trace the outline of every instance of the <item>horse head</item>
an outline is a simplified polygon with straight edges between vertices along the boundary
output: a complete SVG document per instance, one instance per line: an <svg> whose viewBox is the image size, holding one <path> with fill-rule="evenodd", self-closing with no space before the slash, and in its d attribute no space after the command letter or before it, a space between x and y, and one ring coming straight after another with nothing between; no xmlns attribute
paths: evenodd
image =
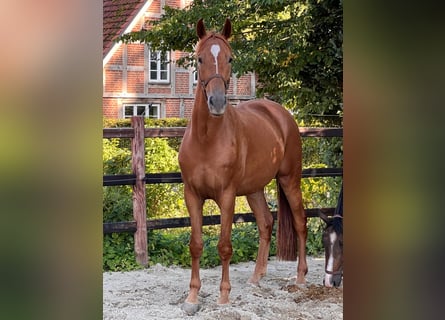
<svg viewBox="0 0 445 320"><path fill-rule="evenodd" d="M326 287L333 287L331 286L339 287L341 283L343 274L343 217L337 214L329 218L320 212L319 216L326 224L322 237L322 240L325 251L325 277L323 282Z"/></svg>
<svg viewBox="0 0 445 320"><path fill-rule="evenodd" d="M196 30L200 40L197 45L196 50L196 56L198 63L198 80L201 86L207 101L207 105L210 113L215 116L220 116L224 114L227 104L227 98L226 96L229 85L231 74L231 70L232 52L228 40L231 34L231 23L229 19L226 19L222 32L219 34L211 32L207 32L202 19L199 19Z"/></svg>

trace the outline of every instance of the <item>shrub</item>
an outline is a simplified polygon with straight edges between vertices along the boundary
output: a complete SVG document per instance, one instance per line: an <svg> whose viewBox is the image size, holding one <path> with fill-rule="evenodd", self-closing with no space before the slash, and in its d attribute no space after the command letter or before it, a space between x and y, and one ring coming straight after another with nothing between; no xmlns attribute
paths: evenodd
<svg viewBox="0 0 445 320"><path fill-rule="evenodd" d="M127 271L132 270L141 269L140 265L136 263L134 252L134 240L133 235L125 233L115 233L111 234L104 235L103 250L103 271Z"/></svg>

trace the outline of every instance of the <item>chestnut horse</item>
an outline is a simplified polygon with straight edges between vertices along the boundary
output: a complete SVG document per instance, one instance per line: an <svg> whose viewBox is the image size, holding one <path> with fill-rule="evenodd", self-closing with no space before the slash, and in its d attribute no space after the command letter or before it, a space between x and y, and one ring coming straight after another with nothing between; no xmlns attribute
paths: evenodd
<svg viewBox="0 0 445 320"><path fill-rule="evenodd" d="M228 304L231 287L229 279L229 265L232 254L231 235L236 196L245 195L256 219L260 239L255 269L248 282L256 286L266 273L273 223L274 221L265 199L264 188L273 178L277 179L279 198L277 244L277 255L279 259L296 261L298 244L298 252L297 283L305 283L305 276L308 270L306 260L307 220L303 209L300 185L302 166L300 133L295 121L288 111L278 104L269 100L259 99L241 103L235 107L228 104L227 95L231 73L232 52L228 40L231 34L231 20L226 20L221 34L207 32L201 18L197 25L197 33L199 41L196 47L196 56L198 63L198 82L192 116L185 133L179 151L179 160L184 186L184 195L191 222L190 250L192 263L190 290L182 309L190 314L198 310L198 295L201 285L199 270L199 261L203 250L202 231L202 210L205 199L213 199L221 211L221 230L218 245L218 250L222 266L222 275L218 304Z"/></svg>

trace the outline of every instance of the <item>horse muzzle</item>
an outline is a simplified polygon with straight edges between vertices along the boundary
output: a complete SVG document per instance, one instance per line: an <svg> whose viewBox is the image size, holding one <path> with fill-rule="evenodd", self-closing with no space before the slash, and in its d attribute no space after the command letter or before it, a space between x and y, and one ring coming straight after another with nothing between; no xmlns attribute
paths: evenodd
<svg viewBox="0 0 445 320"><path fill-rule="evenodd" d="M227 99L225 95L226 94L218 94L214 95L210 95L208 98L207 102L209 110L210 113L215 116L219 116L223 115L226 109L227 103Z"/></svg>
<svg viewBox="0 0 445 320"><path fill-rule="evenodd" d="M325 278L323 280L323 285L327 287L339 287L341 284L343 275L340 273L330 274L326 273L325 276Z"/></svg>

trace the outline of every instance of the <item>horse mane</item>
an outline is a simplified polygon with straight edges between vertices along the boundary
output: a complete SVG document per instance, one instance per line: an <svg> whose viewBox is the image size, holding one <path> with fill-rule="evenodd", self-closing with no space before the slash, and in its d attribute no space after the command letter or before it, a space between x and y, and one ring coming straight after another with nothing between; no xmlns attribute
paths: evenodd
<svg viewBox="0 0 445 320"><path fill-rule="evenodd" d="M340 192L338 199L338 204L335 210L333 218L332 223L334 230L337 234L343 234L343 184L342 184Z"/></svg>
<svg viewBox="0 0 445 320"><path fill-rule="evenodd" d="M343 234L343 218L341 217L333 217L331 221L331 224L334 230L337 234Z"/></svg>

